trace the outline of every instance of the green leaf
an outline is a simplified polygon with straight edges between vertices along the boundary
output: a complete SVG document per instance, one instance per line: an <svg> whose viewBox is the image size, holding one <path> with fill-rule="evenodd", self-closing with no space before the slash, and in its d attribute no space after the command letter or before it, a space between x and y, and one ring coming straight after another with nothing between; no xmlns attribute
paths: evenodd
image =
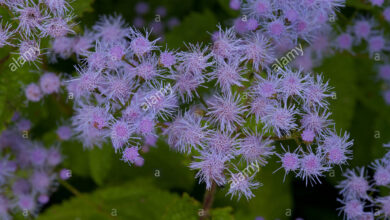
<svg viewBox="0 0 390 220"><path fill-rule="evenodd" d="M151 147L148 153L141 153L144 158L145 164L141 167L137 167L133 165L130 165L120 160L121 155L120 153L116 154L113 158L109 181L110 184L117 184L125 180L130 180L140 176L149 178L152 177L161 188L186 190L187 191L191 190L194 183L194 172L188 168L189 158L185 155L172 151L166 143L162 141L157 141L157 147Z"/></svg>
<svg viewBox="0 0 390 220"><path fill-rule="evenodd" d="M348 55L344 54L339 54L324 60L323 65L316 69L316 72L324 74L326 80L330 80L329 81L330 86L334 87L333 91L336 92L336 96L332 97L330 104L332 114L331 118L334 119L337 129L347 130L350 127L351 121L354 115L354 111L357 98L357 77L356 75L354 58Z"/></svg>
<svg viewBox="0 0 390 220"><path fill-rule="evenodd" d="M95 182L99 185L103 185L105 179L109 176L111 168L112 160L114 160L114 151L111 145L109 144L105 144L100 148L95 147L93 150L89 151L89 158L90 158L89 162L91 174L91 176Z"/></svg>
<svg viewBox="0 0 390 220"><path fill-rule="evenodd" d="M198 220L198 211L201 207L199 203L185 194L181 196L159 189L153 184L151 180L145 179L139 179L139 180L127 183L123 185L98 190L90 194L84 194L66 201L59 205L55 205L49 208L36 219L41 220L52 219L61 220L78 219L86 220L115 219L119 220L123 219L142 220L148 219L179 220L183 219L190 220Z"/></svg>
<svg viewBox="0 0 390 220"><path fill-rule="evenodd" d="M78 175L83 177L87 177L90 175L90 171L89 156L88 150L85 150L80 142L72 141L65 141L61 143L61 148L65 158L64 161L63 166L72 171L72 174Z"/></svg>
<svg viewBox="0 0 390 220"><path fill-rule="evenodd" d="M210 33L216 29L217 21L213 13L207 10L202 13L193 12L186 17L184 19L180 25L172 30L171 32L166 35L166 41L168 45L172 48L178 48L184 46L183 42L189 43L204 42L210 42Z"/></svg>
<svg viewBox="0 0 390 220"><path fill-rule="evenodd" d="M93 10L92 4L94 3L94 0L75 0L70 3L74 11L73 12L77 17L81 17L85 12L92 12Z"/></svg>
<svg viewBox="0 0 390 220"><path fill-rule="evenodd" d="M234 216L232 215L232 211L233 211L232 207L225 207L223 208L218 208L212 209L210 215L212 220L234 220Z"/></svg>

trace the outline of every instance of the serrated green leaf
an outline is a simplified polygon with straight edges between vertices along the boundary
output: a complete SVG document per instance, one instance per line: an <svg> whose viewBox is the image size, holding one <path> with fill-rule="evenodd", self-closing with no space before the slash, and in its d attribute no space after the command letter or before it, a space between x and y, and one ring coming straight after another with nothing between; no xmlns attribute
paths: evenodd
<svg viewBox="0 0 390 220"><path fill-rule="evenodd" d="M119 153L113 157L112 166L110 174L109 184L119 183L124 180L134 179L134 177L152 177L161 188L186 190L187 191L191 190L194 183L194 172L188 168L188 158L184 155L170 150L167 144L159 140L156 148L151 147L148 153L141 153L144 158L144 165L141 167L137 167L133 165L130 165L120 160L121 154Z"/></svg>
<svg viewBox="0 0 390 220"><path fill-rule="evenodd" d="M143 179L142 179L122 185L98 190L90 194L85 194L81 196L73 198L60 205L52 206L37 218L39 220L53 220L51 219L61 220L78 219L83 220L116 219L127 219L138 220L153 219L180 220L184 219L189 220L194 220L198 219L198 210L201 208L200 203L186 195L181 196L159 189L153 184L151 180Z"/></svg>
<svg viewBox="0 0 390 220"><path fill-rule="evenodd" d="M97 147L90 151L89 152L89 162L91 174L91 176L95 182L99 185L103 185L104 182L107 177L109 177L111 168L112 160L114 160L114 151L110 144L104 144L101 148L97 148Z"/></svg>

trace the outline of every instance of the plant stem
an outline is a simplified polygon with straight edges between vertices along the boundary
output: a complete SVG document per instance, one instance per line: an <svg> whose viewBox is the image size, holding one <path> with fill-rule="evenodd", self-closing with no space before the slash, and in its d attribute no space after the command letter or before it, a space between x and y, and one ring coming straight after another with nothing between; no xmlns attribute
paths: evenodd
<svg viewBox="0 0 390 220"><path fill-rule="evenodd" d="M206 190L203 203L203 207L204 215L200 216L199 220L204 220L209 219L210 215L210 213L209 213L214 201L214 199L217 187L216 183L213 180L212 185L210 190Z"/></svg>
<svg viewBox="0 0 390 220"><path fill-rule="evenodd" d="M81 194L78 190L68 183L67 182L60 179L59 180L60 184L62 185L68 190L76 196L81 196Z"/></svg>

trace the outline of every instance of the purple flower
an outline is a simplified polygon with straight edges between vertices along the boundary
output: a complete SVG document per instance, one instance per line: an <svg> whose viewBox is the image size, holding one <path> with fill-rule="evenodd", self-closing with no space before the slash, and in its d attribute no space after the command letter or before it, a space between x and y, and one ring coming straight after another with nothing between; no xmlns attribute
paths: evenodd
<svg viewBox="0 0 390 220"><path fill-rule="evenodd" d="M61 83L60 79L56 74L48 72L42 75L40 79L40 87L43 93L45 94L58 93L61 85Z"/></svg>
<svg viewBox="0 0 390 220"><path fill-rule="evenodd" d="M371 192L371 186L367 179L367 177L365 174L365 169L363 168L359 168L361 169L357 169L358 173L357 175L354 170L349 169L342 175L348 179L346 179L340 182L340 183L337 187L341 189L340 194L342 194L345 198L356 199L370 199L368 193L370 190Z"/></svg>
<svg viewBox="0 0 390 220"><path fill-rule="evenodd" d="M71 56L74 47L74 40L73 38L65 37L61 37L59 38L55 38L52 42L51 50L62 59L66 59ZM53 58L54 60L55 62L55 58Z"/></svg>
<svg viewBox="0 0 390 220"><path fill-rule="evenodd" d="M237 195L238 196L238 200L240 199L243 194L246 198L248 200L255 196L252 192L251 190L254 189L258 188L261 184L258 183L253 180L255 176L256 175L249 176L244 174L238 170L237 169L238 173L231 173L231 176L228 182L230 182L230 187L227 193L227 194L231 194L231 198L232 198Z"/></svg>
<svg viewBox="0 0 390 220"><path fill-rule="evenodd" d="M253 95L262 97L267 98L271 98L275 96L279 92L280 92L281 81L276 74L270 73L269 73L267 78L263 78L259 76L257 76L256 84L252 87L252 91Z"/></svg>
<svg viewBox="0 0 390 220"><path fill-rule="evenodd" d="M59 175L59 176L62 180L66 180L70 178L71 176L71 170L67 169L63 168L65 169L61 169Z"/></svg>
<svg viewBox="0 0 390 220"><path fill-rule="evenodd" d="M274 171L275 172L283 168L285 172L284 178L283 181L285 181L285 178L289 172L293 172L297 171L300 167L300 155L296 153L301 149L299 147L297 148L292 152L290 152L288 148L286 151L282 144L282 148L284 152L283 154L276 154L280 159L281 167Z"/></svg>
<svg viewBox="0 0 390 220"><path fill-rule="evenodd" d="M240 82L247 81L242 75L244 74L243 68L240 65L239 59L234 58L229 61L225 62L226 61L221 61L217 63L215 70L213 72L209 73L210 79L210 80L216 78L218 83L221 88L223 92L227 93L230 92L232 86L237 85L235 86L243 87L243 84Z"/></svg>
<svg viewBox="0 0 390 220"><path fill-rule="evenodd" d="M229 5L230 8L234 10L238 10L240 9L241 1L242 0L230 0Z"/></svg>
<svg viewBox="0 0 390 220"><path fill-rule="evenodd" d="M360 19L355 21L353 28L355 36L359 39L363 39L367 40L369 38L372 31L372 29L374 26L373 21L369 19L366 19L362 18Z"/></svg>
<svg viewBox="0 0 390 220"><path fill-rule="evenodd" d="M290 130L296 128L297 124L296 125L294 115L297 113L294 105L289 107L285 104L284 103L284 107L278 106L270 106L268 107L266 115L261 119L264 124L264 129L267 130L271 130L279 137L290 134Z"/></svg>
<svg viewBox="0 0 390 220"><path fill-rule="evenodd" d="M271 5L272 4L270 1L266 0L248 0L246 4L244 4L243 9L244 14L245 14L259 18L257 19L268 17L272 15L272 11L273 9Z"/></svg>
<svg viewBox="0 0 390 220"><path fill-rule="evenodd" d="M303 91L305 87L307 84L306 82L308 78L307 75L303 76L302 69L301 69L297 71L292 71L291 69L287 68L285 69L287 70L281 70L282 78L280 81L280 90L285 94L285 98L287 98L291 96L298 96L299 98L303 98Z"/></svg>
<svg viewBox="0 0 390 220"><path fill-rule="evenodd" d="M142 118L137 122L136 121L135 128L137 133L144 137L150 135L154 135L155 131L156 123L151 115L149 115Z"/></svg>
<svg viewBox="0 0 390 220"><path fill-rule="evenodd" d="M36 102L40 101L43 96L43 95L39 87L39 86L34 83L31 83L26 87L25 92L26 97L29 101Z"/></svg>
<svg viewBox="0 0 390 220"><path fill-rule="evenodd" d="M192 100L194 98L194 94L197 96L199 96L196 90L204 81L204 77L201 75L197 75L187 72L183 69L179 69L173 76L176 81L176 82L173 88L179 95L182 101L188 102Z"/></svg>
<svg viewBox="0 0 390 220"><path fill-rule="evenodd" d="M371 55L377 52L378 53L384 51L389 51L390 47L389 46L386 42L385 37L384 37L380 35L375 35L377 36L370 36L370 38L368 40L368 44L369 48L368 48L370 55Z"/></svg>
<svg viewBox="0 0 390 220"><path fill-rule="evenodd" d="M100 72L94 71L92 69L80 67L78 69L76 66L76 70L79 74L79 76L72 79L68 82L68 91L78 99L85 96L86 97L92 94L92 92L96 89L98 89L103 82L103 78Z"/></svg>
<svg viewBox="0 0 390 220"><path fill-rule="evenodd" d="M385 8L383 12L383 16L387 22L390 22L390 7L386 7L388 8Z"/></svg>
<svg viewBox="0 0 390 220"><path fill-rule="evenodd" d="M21 119L17 124L18 130L21 131L27 131L31 129L31 121L27 119Z"/></svg>
<svg viewBox="0 0 390 220"><path fill-rule="evenodd" d="M202 72L208 67L212 66L214 64L212 60L211 62L210 60L213 54L209 53L207 55L208 47L204 47L200 44L195 45L191 44L190 43L187 47L189 51L187 52L179 52L178 54L181 67L185 71L195 75L199 77L201 77Z"/></svg>
<svg viewBox="0 0 390 220"><path fill-rule="evenodd" d="M317 182L322 183L320 182L319 177L323 176L323 172L327 171L331 168L324 164L323 163L324 159L324 155L318 150L314 153L311 148L312 147L308 147L309 152L305 152L301 150L303 154L301 157L300 162L300 169L297 175L298 176L305 180L307 186L308 181L312 184Z"/></svg>
<svg viewBox="0 0 390 220"><path fill-rule="evenodd" d="M138 2L135 6L135 10L137 14L141 15L146 14L149 10L149 4L145 2Z"/></svg>
<svg viewBox="0 0 390 220"><path fill-rule="evenodd" d="M72 17L68 17L64 19L60 17L56 17L49 19L45 20L43 24L41 35L43 37L49 36L53 38L62 37L66 36L69 33L75 33L72 29L75 24L71 23L72 24L69 24L72 19Z"/></svg>
<svg viewBox="0 0 390 220"><path fill-rule="evenodd" d="M47 164L54 167L58 165L62 162L63 158L63 157L58 147L52 147L48 149L47 154Z"/></svg>
<svg viewBox="0 0 390 220"><path fill-rule="evenodd" d="M210 151L215 152L222 155L231 155L235 153L240 143L240 140L238 139L238 135L232 137L232 134L228 132L214 131L210 131L210 133L206 140L208 146Z"/></svg>
<svg viewBox="0 0 390 220"><path fill-rule="evenodd" d="M135 74L142 79L146 80L148 82L155 82L157 77L162 77L161 72L162 74L162 70L158 68L158 59L154 56L149 56L151 57L143 58L140 60L140 64L135 68Z"/></svg>
<svg viewBox="0 0 390 220"><path fill-rule="evenodd" d="M40 50L40 43L39 41L31 40L22 40L18 46L19 46L19 54L25 61L32 62L39 60L39 57L41 53Z"/></svg>
<svg viewBox="0 0 390 220"><path fill-rule="evenodd" d="M275 60L271 46L269 40L263 35L259 32L257 32L248 36L250 37L246 39L245 40L243 46L242 44L243 61L244 59L247 63L251 62L254 70L255 71L256 71L260 70L260 66L263 69L269 64L273 62Z"/></svg>
<svg viewBox="0 0 390 220"><path fill-rule="evenodd" d="M60 126L57 130L56 132L60 140L68 140L72 137L73 133L71 127L67 126Z"/></svg>
<svg viewBox="0 0 390 220"><path fill-rule="evenodd" d="M217 31L215 37L213 40L212 52L214 56L218 59L222 59L237 57L237 54L240 53L241 40L239 40L236 36L236 34L232 28L231 28L224 30L219 25L218 27L218 33Z"/></svg>
<svg viewBox="0 0 390 220"><path fill-rule="evenodd" d="M40 204L44 204L48 203L49 199L50 198L46 195L41 195L38 197L38 201Z"/></svg>
<svg viewBox="0 0 390 220"><path fill-rule="evenodd" d="M190 153L192 148L196 148L204 146L204 140L206 137L207 133L206 129L206 125L201 125L201 117L196 115L191 112L187 112L182 116L178 116L170 125L165 132L168 136L167 140L170 147L180 152Z"/></svg>
<svg viewBox="0 0 390 220"><path fill-rule="evenodd" d="M166 50L160 54L159 62L163 67L170 68L174 65L176 64L176 56L174 52L171 52Z"/></svg>
<svg viewBox="0 0 390 220"><path fill-rule="evenodd" d="M348 33L344 33L340 35L339 35L336 40L336 48L337 48L341 51L347 50L345 51L351 51L353 42L353 37Z"/></svg>
<svg viewBox="0 0 390 220"><path fill-rule="evenodd" d="M328 104L326 98L331 97L331 94L327 94L331 88L331 87L328 86L328 82L323 82L323 78L321 75L317 75L317 77L310 77L307 86L304 90L304 95L306 103L308 106L312 105L316 105L322 108L326 108Z"/></svg>
<svg viewBox="0 0 390 220"><path fill-rule="evenodd" d="M44 2L53 14L62 16L67 13L71 10L71 8L69 4L66 0L44 0Z"/></svg>
<svg viewBox="0 0 390 220"><path fill-rule="evenodd" d="M34 213L34 209L35 210L37 205L35 201L34 196L29 194L21 194L23 195L19 195L17 199L17 203L16 204L19 209L23 211L26 210L32 213Z"/></svg>
<svg viewBox="0 0 390 220"><path fill-rule="evenodd" d="M101 39L103 41L101 42L112 43L117 42L123 40L126 36L128 31L128 27L125 25L125 21L123 19L120 15L109 16L103 15L105 16L100 17L99 21L93 26L93 30L96 32L96 37Z"/></svg>
<svg viewBox="0 0 390 220"><path fill-rule="evenodd" d="M205 151L201 151L199 156L194 156L201 161L196 161L191 163L189 167L192 169L199 169L195 177L199 179L199 183L204 182L206 183L206 189L210 189L214 181L218 186L224 185L226 181L225 174L224 176L224 171L226 168L226 162L230 160L229 156L224 156L216 153Z"/></svg>
<svg viewBox="0 0 390 220"><path fill-rule="evenodd" d="M274 154L273 149L274 151L274 146L270 146L273 144L273 141L267 138L263 137L263 135L258 133L259 132L252 132L248 130L244 129L244 134L246 135L241 141L239 150L237 152L238 155L242 155L244 160L246 160L247 164L249 164L255 162L259 162L260 166L265 166L267 163L266 159L267 159L272 155Z"/></svg>
<svg viewBox="0 0 390 220"><path fill-rule="evenodd" d="M18 19L19 23L18 30L21 30L25 34L30 37L33 33L43 29L42 25L42 22L48 18L48 16L43 16L38 5L32 1L25 1L25 3L23 4L19 4L15 7L14 8L15 12L19 15L16 19Z"/></svg>
<svg viewBox="0 0 390 220"><path fill-rule="evenodd" d="M15 32L16 31L11 30L12 25L7 23L3 26L1 21L0 26L0 48L1 48L6 45L12 45L9 41L9 40Z"/></svg>
<svg viewBox="0 0 390 220"><path fill-rule="evenodd" d="M387 80L389 80L390 82L390 65L388 64L383 64L385 65L381 65L379 68L379 75L382 79Z"/></svg>
<svg viewBox="0 0 390 220"><path fill-rule="evenodd" d="M118 101L123 104L126 103L129 98L131 94L131 90L136 86L132 83L132 81L131 77L128 74L121 71L114 75L108 74L105 75L104 80L105 82L103 87L102 92L106 97L109 100L113 100Z"/></svg>
<svg viewBox="0 0 390 220"><path fill-rule="evenodd" d="M305 109L306 112L302 114L302 119L300 120L302 128L307 129L312 131L316 134L322 136L326 130L327 127L333 124L331 120L327 118L332 114L324 109L322 113L320 113L318 109Z"/></svg>
<svg viewBox="0 0 390 220"><path fill-rule="evenodd" d="M113 116L109 113L107 108L97 107L93 106L83 105L75 109L76 113L72 118L72 123L74 130L78 135L78 136L82 141L84 145L83 146L91 148L95 145L101 146L101 143L105 141L105 137L107 134L107 129L109 126L109 122Z"/></svg>
<svg viewBox="0 0 390 220"><path fill-rule="evenodd" d="M5 183L6 179L14 175L15 170L11 165L10 167L11 163L8 159L8 156L4 157L0 160L0 185L3 185Z"/></svg>
<svg viewBox="0 0 390 220"><path fill-rule="evenodd" d="M50 176L48 173L41 171L35 171L32 175L30 179L33 190L40 193L47 193L51 184L54 179L54 176Z"/></svg>
<svg viewBox="0 0 390 220"><path fill-rule="evenodd" d="M157 41L158 40L150 41L148 39L150 34L151 33L146 31L144 35L136 29L130 28L128 33L127 36L131 40L130 45L130 47L132 51L136 56L141 57L150 52L158 48L159 47L155 45Z"/></svg>
<svg viewBox="0 0 390 220"><path fill-rule="evenodd" d="M358 217L362 217L362 216L364 213L364 203L361 201L357 199L350 199L352 200L343 201L339 201L345 205L340 209L344 212L344 214L347 218L348 219L358 219Z"/></svg>
<svg viewBox="0 0 390 220"><path fill-rule="evenodd" d="M387 197L382 197L377 199L378 203L379 203L381 208L380 213L384 215L386 218L390 217L390 196L385 196Z"/></svg>
<svg viewBox="0 0 390 220"><path fill-rule="evenodd" d="M276 106L277 105L277 101L262 97L263 96L258 96L260 97L255 97L253 100L250 104L250 108L248 114L248 118L249 116L249 114L254 114L256 119L256 123L258 123L261 119L263 117L267 115L267 109L272 108L272 106Z"/></svg>
<svg viewBox="0 0 390 220"><path fill-rule="evenodd" d="M220 130L225 130L229 132L236 130L236 125L243 125L244 121L242 116L246 110L246 107L240 104L240 96L229 92L220 96L219 95L215 96L211 99L207 103L209 107L207 115L211 117L211 122L219 125Z"/></svg>
<svg viewBox="0 0 390 220"><path fill-rule="evenodd" d="M371 166L375 171L374 177L375 183L378 186L386 186L390 184L390 171L389 167L386 166L385 162L380 160L376 160Z"/></svg>
<svg viewBox="0 0 390 220"><path fill-rule="evenodd" d="M115 121L111 126L111 138L113 146L115 150L115 152L119 149L120 149L126 144L134 130L127 122L123 121Z"/></svg>
<svg viewBox="0 0 390 220"><path fill-rule="evenodd" d="M353 152L349 149L353 144L353 141L349 141L349 135L346 131L343 136L339 136L333 131L331 131L326 134L323 140L322 148L327 157L326 157L328 164L334 164L339 165L344 164L348 161L347 160L351 159L351 155L349 155Z"/></svg>
<svg viewBox="0 0 390 220"><path fill-rule="evenodd" d="M143 160L143 159L140 155L137 147L127 147L123 150L122 154L122 158L121 160L129 164L129 165L133 163L138 163L140 165Z"/></svg>
<svg viewBox="0 0 390 220"><path fill-rule="evenodd" d="M384 0L370 0L371 4L375 6L382 6L384 2Z"/></svg>

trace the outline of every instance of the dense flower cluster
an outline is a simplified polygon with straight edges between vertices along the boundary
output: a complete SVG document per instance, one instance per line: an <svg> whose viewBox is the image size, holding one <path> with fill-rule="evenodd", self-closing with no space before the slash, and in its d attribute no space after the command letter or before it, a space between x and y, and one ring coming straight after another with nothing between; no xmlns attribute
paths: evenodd
<svg viewBox="0 0 390 220"><path fill-rule="evenodd" d="M0 6L5 7L10 13L10 17L17 22L17 27L7 23L0 25L0 48L6 45L19 48L18 54L20 55L19 61L22 65L26 62L32 62L39 61L42 53L40 46L41 39L49 37L55 39L63 37L70 33L74 33L72 29L74 25L72 22L71 8L68 2L64 0L46 0L37 2L33 0L25 0L21 1L9 0L0 1ZM10 63L10 67L13 72L19 66L14 63Z"/></svg>
<svg viewBox="0 0 390 220"><path fill-rule="evenodd" d="M344 6L345 0L312 1L290 0L286 1L274 0L232 0L230 3L231 8L236 9L240 8L241 12L241 17L236 19L234 23L236 29L239 33L243 33L259 29L270 38L285 45L291 44L295 45L299 39L309 42L312 42L314 36L318 35L318 32L327 26L328 21L336 17L335 13L339 8Z"/></svg>
<svg viewBox="0 0 390 220"><path fill-rule="evenodd" d="M63 171L63 174L58 173L57 167L62 162L63 158L58 147L53 146L49 148L44 147L42 143L28 140L28 131L32 125L28 120L21 118L17 113L13 118L13 126L11 126L0 134L0 152L1 156L0 163L0 218L5 220L12 219L11 213L23 213L24 216L35 216L40 208L49 201L50 194L54 192L57 186L57 182L58 178L67 179L70 175L69 171Z"/></svg>
<svg viewBox="0 0 390 220"><path fill-rule="evenodd" d="M340 193L343 198L339 201L344 205L340 209L344 214L345 218L349 220L368 219L388 219L390 216L390 196L380 196L375 192L379 192L379 187L390 187L390 152L388 152L383 158L375 160L368 168L363 167L354 169L348 169L344 174L345 179L337 187L341 189ZM372 170L372 175L368 175L368 170ZM390 147L388 143L385 147Z"/></svg>
<svg viewBox="0 0 390 220"><path fill-rule="evenodd" d="M218 33L213 35L213 45L187 44L187 51L178 52L163 50L155 44L157 40L149 40L149 32L143 33L124 24L116 25L121 17L110 17L104 27L98 22L91 33L96 40L94 49L86 51L81 59L84 63L77 67L78 75L67 83L68 90L75 98L75 114L71 121L75 131L85 147L100 146L109 138L116 152L121 153L123 162L139 166L145 163L139 151L141 146L155 145L157 137L164 136L173 150L194 155L194 159L189 168L199 170L196 176L210 188L214 183L220 186L230 183L229 194L250 198L254 195L250 190L260 184L254 181L254 175L242 176L235 159L249 165L255 163L265 166L269 158L274 155L280 158L282 168L286 173L290 172L310 183L320 182L319 178L334 165L343 165L350 157L350 148L352 144L347 133L337 134L332 121L329 117L328 100L331 96L330 87L321 75L306 73L288 68L271 71L269 67L273 60L273 46L268 37L260 31L251 33L239 39L233 29L219 29ZM291 140L296 142L281 153L283 147L280 142ZM215 88L207 92L200 92L207 87ZM237 167L234 172L230 167Z"/></svg>

